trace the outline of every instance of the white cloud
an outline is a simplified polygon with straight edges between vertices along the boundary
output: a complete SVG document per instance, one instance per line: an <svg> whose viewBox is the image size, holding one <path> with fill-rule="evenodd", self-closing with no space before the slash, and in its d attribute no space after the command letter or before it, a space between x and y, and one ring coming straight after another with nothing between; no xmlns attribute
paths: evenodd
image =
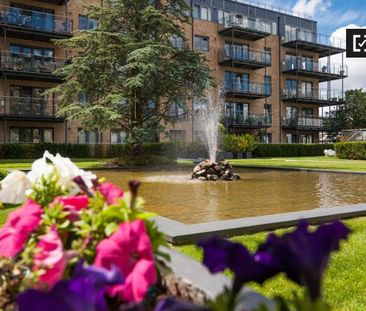
<svg viewBox="0 0 366 311"><path fill-rule="evenodd" d="M347 58L344 54L344 64L348 66L348 78L344 79L345 90L349 89L360 88L364 88L366 91L366 58ZM365 28L366 30L366 25L362 26L354 24L350 24L339 28L332 33L331 38L339 38L345 41L346 39L346 28ZM342 60L342 55L339 54L331 57L332 62L336 63L341 64ZM340 89L341 83L340 81L336 81L332 83L333 89Z"/></svg>
<svg viewBox="0 0 366 311"><path fill-rule="evenodd" d="M293 7L293 10L302 14L313 16L317 15L321 12L325 12L331 5L331 1L329 0L298 0Z"/></svg>

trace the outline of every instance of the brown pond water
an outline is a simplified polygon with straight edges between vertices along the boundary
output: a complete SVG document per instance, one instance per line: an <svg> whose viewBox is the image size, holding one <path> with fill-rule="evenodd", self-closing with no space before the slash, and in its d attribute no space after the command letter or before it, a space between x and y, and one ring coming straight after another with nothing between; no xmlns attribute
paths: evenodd
<svg viewBox="0 0 366 311"><path fill-rule="evenodd" d="M99 177L104 177L125 189L129 180L136 179L142 182L140 194L146 200L145 209L165 217L188 224L255 216L306 210L317 208L331 208L351 204L366 203L366 175L288 171L243 169L238 168L234 170L241 175L242 180L237 182L211 182L193 181L189 180L190 168L173 171L100 171L96 172Z"/></svg>

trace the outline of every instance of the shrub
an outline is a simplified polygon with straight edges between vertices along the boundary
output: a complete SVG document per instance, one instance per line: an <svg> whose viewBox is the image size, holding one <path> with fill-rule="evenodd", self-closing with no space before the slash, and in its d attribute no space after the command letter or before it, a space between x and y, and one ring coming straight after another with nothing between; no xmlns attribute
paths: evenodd
<svg viewBox="0 0 366 311"><path fill-rule="evenodd" d="M241 152L240 147L238 143L238 139L236 135L230 134L225 134L224 136L223 134L222 144L222 148L224 152L229 152L236 153Z"/></svg>
<svg viewBox="0 0 366 311"><path fill-rule="evenodd" d="M334 149L334 144L258 144L256 148L253 153L253 156L258 157L291 157L312 156L324 156L324 149Z"/></svg>
<svg viewBox="0 0 366 311"><path fill-rule="evenodd" d="M366 142L343 142L341 143L336 143L335 146L336 155L338 158L345 159L362 160L366 160Z"/></svg>
<svg viewBox="0 0 366 311"><path fill-rule="evenodd" d="M200 143L193 142L191 143L181 143L178 148L178 157L183 158L195 159L200 158L207 158L208 154L206 149L204 145Z"/></svg>
<svg viewBox="0 0 366 311"><path fill-rule="evenodd" d="M247 153L251 152L255 151L254 150L257 146L256 141L257 143L256 137L250 134L243 134L245 135L241 135L237 136L236 141L237 139L238 148L239 152Z"/></svg>
<svg viewBox="0 0 366 311"><path fill-rule="evenodd" d="M0 169L0 181L4 179L8 174L8 172L4 169Z"/></svg>

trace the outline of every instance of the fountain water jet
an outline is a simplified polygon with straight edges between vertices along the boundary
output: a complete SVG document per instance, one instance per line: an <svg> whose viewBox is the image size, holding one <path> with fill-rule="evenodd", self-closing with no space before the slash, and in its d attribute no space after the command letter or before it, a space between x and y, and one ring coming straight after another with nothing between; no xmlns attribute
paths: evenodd
<svg viewBox="0 0 366 311"><path fill-rule="evenodd" d="M224 161L216 162L219 149L219 125L224 105L223 93L219 91L217 103L213 100L211 95L207 96L206 105L199 110L197 119L200 126L199 137L204 144L209 155L209 159L203 161L196 166L193 170L192 179L215 181L221 180L222 181L232 181L241 179L239 175L234 174L232 167L228 162Z"/></svg>

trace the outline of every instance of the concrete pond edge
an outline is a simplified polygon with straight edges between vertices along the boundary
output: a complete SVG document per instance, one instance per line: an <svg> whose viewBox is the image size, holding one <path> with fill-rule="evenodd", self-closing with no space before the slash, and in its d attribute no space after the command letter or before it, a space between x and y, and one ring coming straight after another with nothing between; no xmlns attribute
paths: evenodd
<svg viewBox="0 0 366 311"><path fill-rule="evenodd" d="M160 216L154 217L159 228L164 234L167 241L173 244L184 244L193 243L202 238L214 235L224 237L229 237L239 235L283 228L295 225L303 218L313 224L317 224L340 219L353 218L362 216L366 216L366 204L357 204L331 208L319 208L310 210L269 215L210 222L195 224L186 224Z"/></svg>

